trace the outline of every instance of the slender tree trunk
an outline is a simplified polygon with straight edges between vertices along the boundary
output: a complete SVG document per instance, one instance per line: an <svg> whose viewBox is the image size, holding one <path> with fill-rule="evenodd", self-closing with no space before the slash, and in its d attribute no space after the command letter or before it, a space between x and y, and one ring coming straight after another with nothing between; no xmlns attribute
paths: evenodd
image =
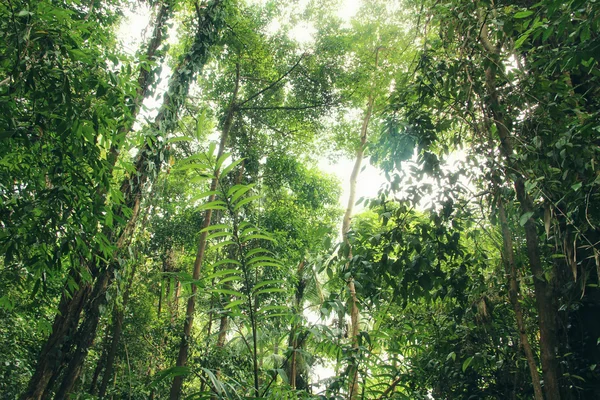
<svg viewBox="0 0 600 400"><path fill-rule="evenodd" d="M184 367L187 363L189 348L189 344L194 317L197 286L192 282L191 289L191 295L187 301L186 315L181 343L176 364L177 367ZM223 125L217 157L217 160L223 155L236 110L236 102L239 89L240 75L239 64L237 67L235 86ZM204 260L208 231L202 231L199 240L197 253L193 268L193 282L199 279L201 270ZM173 381L170 392L170 400L178 400L180 396L183 383L183 376L176 376ZM211 225L212 209L206 209L201 229L203 230ZM219 170L216 170L213 178L211 182L211 191L216 190L219 177ZM209 197L208 202L212 202L216 199L214 194Z"/></svg>
<svg viewBox="0 0 600 400"><path fill-rule="evenodd" d="M93 376L90 385L89 393L92 395L96 395L98 388L98 381L106 363L106 361L108 350L108 345L110 338L111 329L110 325L107 325L102 347L103 347L101 356L94 370Z"/></svg>
<svg viewBox="0 0 600 400"><path fill-rule="evenodd" d="M493 66L489 66L485 72L488 92L487 105L492 114L500 140L500 149L506 160L506 164L516 176L513 180L515 190L520 206L521 213L530 215L525 224L527 253L534 283L534 290L540 330L540 346L545 395L547 400L560 400L561 396L559 380L560 376L560 368L556 354L558 346L557 308L555 302L555 295L552 284L546 280L540 256L538 237L535 221L533 217L534 208L532 200L525 189L523 177L515 166L512 158L514 153L510 129L512 122L500 103L496 85L496 64L498 64L500 47L490 45L487 30L484 23L481 32L481 40L489 55L494 60Z"/></svg>
<svg viewBox="0 0 600 400"><path fill-rule="evenodd" d="M498 205L499 215L501 226L503 241L503 248L505 269L509 279L509 298L514 310L521 343L527 360L534 390L535 400L544 400L543 394L534 354L529 342L526 330L522 309L519 300L519 296L520 290L517 278L517 273L514 255L512 236L508 223L503 201L499 198Z"/></svg>
<svg viewBox="0 0 600 400"><path fill-rule="evenodd" d="M216 349L221 349L224 347L229 327L229 320L227 315L222 315L220 320L219 330L216 345ZM218 367L215 373L216 379L219 379L221 371ZM211 400L217 400L217 397L214 393L211 397Z"/></svg>
<svg viewBox="0 0 600 400"><path fill-rule="evenodd" d="M297 383L298 365L297 352L299 348L298 337L299 325L295 317L292 324L288 341L288 345L292 353L290 359L288 374L289 383L292 389L296 389ZM303 259L299 264L297 268L297 284L294 299L294 304L293 311L296 317L302 314L301 313L303 303L304 291L306 283L303 277L304 275L305 260Z"/></svg>
<svg viewBox="0 0 600 400"><path fill-rule="evenodd" d="M488 109L491 111L500 141L500 149L506 161L506 166L514 173L513 183L522 214L529 214L530 216L525 223L527 253L534 283L534 290L540 330L540 340L541 360L546 400L561 400L560 384L560 367L556 353L558 349L558 311L554 289L552 284L546 280L540 256L539 241L535 221L533 217L534 208L533 202L525 189L523 176L519 173L513 160L514 151L511 134L512 120L501 104L497 90L496 77L497 70L501 64L500 60L501 42L494 46L490 41L485 20L480 16L482 24L480 36L480 41L492 61L485 71L485 83L488 91L486 101Z"/></svg>
<svg viewBox="0 0 600 400"><path fill-rule="evenodd" d="M175 319L179 318L178 317L179 307L179 299L181 292L181 283L179 279L175 278L175 287L173 303L173 310L174 308L173 314L171 319L171 323L174 323Z"/></svg>
<svg viewBox="0 0 600 400"><path fill-rule="evenodd" d="M355 161L350 177L350 191L346 211L343 218L342 227L342 237L345 244L350 247L347 235L350 229L350 224L354 206L356 199L356 188L358 175L360 172L368 135L368 126L372 113L374 101L373 88L371 88L364 117L362 123L360 135L360 144L357 150ZM358 302L355 287L354 278L350 277L347 284L348 290L350 297L351 311L350 309L351 325L349 335L351 339L354 350L358 352L359 317ZM353 400L357 399L359 395L358 366L355 361L349 366L350 370L350 379L348 393L348 399ZM375 68L377 69L379 49L377 49L376 54ZM351 258L351 250L348 257Z"/></svg>

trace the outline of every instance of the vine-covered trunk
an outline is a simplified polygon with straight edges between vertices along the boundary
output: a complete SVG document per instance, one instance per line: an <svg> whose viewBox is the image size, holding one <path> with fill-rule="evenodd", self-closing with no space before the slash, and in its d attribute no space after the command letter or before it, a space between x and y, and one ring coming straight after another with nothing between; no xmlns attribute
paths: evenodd
<svg viewBox="0 0 600 400"><path fill-rule="evenodd" d="M189 340L194 319L195 305L195 298L197 291L197 286L193 283L191 284L191 295L188 299L185 318L182 338L176 363L176 367L184 367L187 363L189 348ZM223 124L217 156L217 160L223 155L236 110L236 104L240 80L239 64L236 73L235 86L229 106ZM210 226L212 217L212 209L208 208L205 212L201 229L197 252L193 268L193 282L199 280L201 270L204 260L208 231L204 230ZM170 391L170 400L178 400L181 394L181 390L183 383L183 376L176 376L173 380ZM213 193L216 189L219 178L219 170L216 170L212 179L210 189ZM216 194L211 194L206 202L211 202L215 200Z"/></svg>
<svg viewBox="0 0 600 400"><path fill-rule="evenodd" d="M192 46L175 69L169 81L169 90L165 93L163 103L151 127L149 136L136 158L134 174L124 181L121 187L125 207L118 207L114 214L124 219L126 208L132 210L128 223L116 243L116 249L112 261L99 268L101 272L94 285L93 294L86 308L86 317L78 332L76 341L77 347L70 361L61 385L56 396L57 400L63 400L71 390L78 378L86 355L95 337L101 307L106 303L106 291L112 280L116 269L120 267L117 258L131 238L138 218L143 188L152 183L158 174L164 159L165 142L164 138L177 126L178 114L187 96L190 84L198 71L202 69L208 58L210 48L218 36L220 30L221 22L217 16L220 2L216 1L204 8L205 17L201 20Z"/></svg>
<svg viewBox="0 0 600 400"><path fill-rule="evenodd" d="M83 307L92 288L90 282L84 282L77 273L73 273L73 278L79 287L72 293L65 287L59 305L59 309L54 321L52 332L46 341L38 358L35 371L29 382L27 390L21 396L20 400L39 400L44 393L48 394L51 389L50 383L55 381L58 376L58 372L62 367L66 351L61 351L65 339L72 336L68 331L73 331L77 328ZM121 126L116 139L111 146L109 153L109 167L113 168L116 163L122 139L132 128L141 107L142 102L148 93L157 70L149 68L140 68L136 96L133 100L133 107L127 123ZM162 3L154 23L153 34L148 44L145 56L149 63L157 59L157 53L165 37L166 23L171 12L171 0ZM99 193L100 197L105 197L106 191L106 186L103 193ZM92 273L97 269L91 268Z"/></svg>
<svg viewBox="0 0 600 400"><path fill-rule="evenodd" d="M45 392L55 370L60 368L63 357L61 350L65 338L69 336L69 332L75 330L78 319L90 289L90 285L84 285L80 289L75 291L70 298L66 288L61 298L59 309L54 321L51 334L45 343L39 356L35 371L29 383L28 389L21 397L22 400L39 400Z"/></svg>
<svg viewBox="0 0 600 400"><path fill-rule="evenodd" d="M101 399L105 396L109 381L113 371L116 354L119 346L123 325L124 315L124 311L127 306L136 270L137 263L134 263L127 284L127 286L123 294L122 303L120 306L115 302L113 310L113 318L112 333L110 343L106 357L105 368L98 395Z"/></svg>
<svg viewBox="0 0 600 400"><path fill-rule="evenodd" d="M534 390L535 400L544 400L540 379L534 354L529 341L524 320L523 312L519 300L519 295L520 291L514 255L512 236L509 226L504 206L503 200L499 198L498 203L499 218L500 220L503 242L503 259L505 266L506 274L509 279L509 298L514 311L521 344L527 360Z"/></svg>

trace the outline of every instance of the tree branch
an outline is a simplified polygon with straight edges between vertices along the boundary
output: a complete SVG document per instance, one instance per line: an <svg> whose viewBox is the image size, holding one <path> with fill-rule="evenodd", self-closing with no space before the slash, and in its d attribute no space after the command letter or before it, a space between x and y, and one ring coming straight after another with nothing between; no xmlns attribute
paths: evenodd
<svg viewBox="0 0 600 400"><path fill-rule="evenodd" d="M307 54L308 53L303 53L296 63L286 72L282 75L275 81L263 89L248 98L239 104L242 106L252 100L269 90L271 89L279 83L286 77L299 65L301 61ZM242 109L241 107L238 109Z"/></svg>
<svg viewBox="0 0 600 400"><path fill-rule="evenodd" d="M256 107L239 107L238 110L302 110L323 107L331 105L336 103L320 103L318 104L314 104L303 106L278 106Z"/></svg>

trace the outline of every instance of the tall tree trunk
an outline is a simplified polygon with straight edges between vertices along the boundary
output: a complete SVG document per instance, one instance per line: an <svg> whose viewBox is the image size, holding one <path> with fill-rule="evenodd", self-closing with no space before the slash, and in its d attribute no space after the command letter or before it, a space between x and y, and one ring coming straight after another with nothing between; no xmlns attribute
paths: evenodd
<svg viewBox="0 0 600 400"><path fill-rule="evenodd" d="M88 284L79 283L83 286L70 295L65 287L59 306L59 311L56 316L53 325L52 332L42 348L35 371L29 383L27 390L21 397L22 400L38 400L42 397L53 374L54 370L59 368L64 356L61 352L62 345L69 332L76 329L76 325L82 310L85 301L91 288Z"/></svg>
<svg viewBox="0 0 600 400"><path fill-rule="evenodd" d="M186 310L186 315L181 343L176 364L177 367L184 367L187 363L191 330L194 319L195 305L197 286L192 282L191 289L191 295L188 299ZM224 120L217 157L217 160L223 155L228 137L237 108L236 104L240 80L240 70L238 64L236 72L235 85L231 100ZM201 270L204 260L208 232L203 230L211 225L212 210L208 208L205 212L199 240L197 253L193 268L193 282L199 279ZM183 383L183 376L176 376L173 381L170 391L170 400L178 400L180 396ZM210 190L212 191L216 190L219 178L219 170L216 170L213 177ZM216 196L212 194L207 201L210 202L214 201Z"/></svg>
<svg viewBox="0 0 600 400"><path fill-rule="evenodd" d="M512 236L508 223L503 200L501 197L498 201L498 208L503 240L503 257L506 273L509 278L509 298L514 310L521 343L527 360L534 390L535 400L544 400L543 394L534 354L527 335L522 309L519 300L519 295L520 291L514 255Z"/></svg>
<svg viewBox="0 0 600 400"><path fill-rule="evenodd" d="M215 9L220 8L220 1L215 1L203 8L205 15L200 16L199 26L191 48L183 58L171 76L169 87L160 110L151 128L149 137L136 158L134 174L123 182L121 189L125 206L118 209L114 214L124 218L124 208L133 210L127 226L117 241L114 259L103 267L95 283L92 296L86 308L86 317L78 332L77 348L70 362L61 386L56 396L56 400L62 400L70 392L78 377L87 352L95 337L100 307L106 303L105 293L113 277L115 269L119 267L115 257L123 250L125 242L130 239L137 220L143 188L154 180L158 174L164 157L164 139L176 126L179 112L187 96L191 82L198 71L202 69L209 56L209 51L217 38L222 24L221 20L214 16L221 17ZM153 165L154 169L147 167Z"/></svg>
<svg viewBox="0 0 600 400"><path fill-rule="evenodd" d="M300 345L298 339L298 332L300 327L295 317L292 324L288 341L288 345L292 353L291 354L289 365L287 372L290 386L295 390L297 385L298 363L297 351L299 350ZM304 274L305 260L303 259L299 264L297 268L297 284L294 299L293 312L296 316L301 315L303 302L304 292L306 282L304 278L303 279Z"/></svg>
<svg viewBox="0 0 600 400"><path fill-rule="evenodd" d="M115 359L119 344L122 331L124 316L124 311L127 306L137 266L137 262L135 262L132 268L127 284L126 288L123 294L122 304L120 306L115 302L113 310L113 317L112 336L107 354L104 373L98 395L102 399L105 395L114 366Z"/></svg>
<svg viewBox="0 0 600 400"><path fill-rule="evenodd" d="M82 309L92 288L90 283L82 281L78 273L74 273L70 275L80 287L72 294L65 288L59 304L59 310L54 320L52 332L45 343L39 356L35 371L29 382L27 389L19 399L24 400L39 400L44 392L50 390L49 383L53 374L60 369L63 362L65 353L61 348L66 337L72 336L69 331L77 328ZM158 69L140 68L140 73L138 77L138 86L134 100L132 112L127 123L120 127L118 137L124 137L132 128L141 107L143 101L148 92ZM171 0L163 2L154 22L153 36L148 44L145 56L149 63L156 60L158 50L162 43L166 30L166 22L171 12ZM121 139L114 142L111 146L109 154L109 166L112 170L117 160ZM100 193L100 197L105 197L105 194Z"/></svg>
<svg viewBox="0 0 600 400"><path fill-rule="evenodd" d="M373 87L372 87L368 97L367 106L362 123L360 135L360 144L357 150L354 165L350 177L350 191L346 211L343 218L342 227L342 237L345 244L350 246L347 234L350 229L350 224L354 206L356 199L356 188L358 175L360 172L368 135L368 125L370 121L373 109L374 100ZM347 283L348 290L350 297L350 309L351 325L349 335L351 339L354 350L358 352L359 317L358 302L356 292L354 278L350 277ZM348 394L348 399L353 400L357 399L359 395L358 366L354 361L349 367L350 375ZM379 47L376 51L375 68L378 69L378 63ZM349 258L353 257L350 249Z"/></svg>
<svg viewBox="0 0 600 400"><path fill-rule="evenodd" d="M483 20L480 36L480 40L492 61L485 71L486 85L488 91L486 101L487 107L491 111L500 141L500 149L506 161L506 165L514 176L513 182L521 213L531 215L525 222L525 230L527 253L534 283L534 289L540 334L540 346L545 395L547 400L561 400L561 394L559 381L560 375L560 368L556 354L558 347L558 311L555 300L555 293L552 284L546 280L540 256L538 237L535 221L533 217L534 209L533 202L525 189L524 180L513 160L514 151L510 129L512 122L501 104L497 90L496 79L496 70L501 63L499 59L501 45L494 46L489 40L489 35L484 21Z"/></svg>
<svg viewBox="0 0 600 400"><path fill-rule="evenodd" d="M96 395L98 388L98 381L106 363L106 361L108 350L108 345L110 338L111 330L111 326L107 324L106 330L104 338L103 343L102 353L98 361L91 380L89 392L92 395Z"/></svg>

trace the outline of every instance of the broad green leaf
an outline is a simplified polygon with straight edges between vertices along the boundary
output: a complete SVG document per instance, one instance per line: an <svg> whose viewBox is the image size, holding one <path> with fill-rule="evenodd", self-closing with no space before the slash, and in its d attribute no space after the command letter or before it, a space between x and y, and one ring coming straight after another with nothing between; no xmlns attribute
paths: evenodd
<svg viewBox="0 0 600 400"><path fill-rule="evenodd" d="M215 268L218 267L218 266L231 264L232 265L240 265L242 264L238 261L233 259L225 258L227 259L222 259L212 264L214 269ZM233 269L229 271L237 271L240 273L237 269Z"/></svg>
<svg viewBox="0 0 600 400"><path fill-rule="evenodd" d="M214 250L222 248L227 246L236 244L234 241L230 240L226 240L224 241L214 244L210 248Z"/></svg>
<svg viewBox="0 0 600 400"><path fill-rule="evenodd" d="M201 230L200 233L214 230L223 229L229 229L229 225L225 224L214 224L216 225L211 225Z"/></svg>
<svg viewBox="0 0 600 400"><path fill-rule="evenodd" d="M260 256L256 257L252 257L254 258L248 260L247 264L251 266L254 262L255 263L263 261L267 261L276 263L280 263L280 261L272 257L266 256Z"/></svg>
<svg viewBox="0 0 600 400"><path fill-rule="evenodd" d="M535 12L528 10L526 11L521 11L514 14L514 18L519 19L521 19L526 18L530 16Z"/></svg>
<svg viewBox="0 0 600 400"><path fill-rule="evenodd" d="M248 259L257 254L264 253L273 255L272 254L274 253L264 248L256 248L251 250L246 253L246 259Z"/></svg>
<svg viewBox="0 0 600 400"><path fill-rule="evenodd" d="M250 185L245 185L240 188L236 189L234 193L228 193L228 196L231 196L231 202L234 203L242 196L254 187L254 184Z"/></svg>
<svg viewBox="0 0 600 400"><path fill-rule="evenodd" d="M271 305L260 308L259 311L261 313L265 313L269 311L279 311L290 310L290 308L286 306Z"/></svg>
<svg viewBox="0 0 600 400"><path fill-rule="evenodd" d="M251 240L256 239L268 240L269 241L275 242L277 241L273 238L264 234L251 234L239 239L241 239L243 242Z"/></svg>
<svg viewBox="0 0 600 400"><path fill-rule="evenodd" d="M217 231L207 236L207 240L210 240L215 239L220 237L224 237L231 236L231 233L224 231Z"/></svg>
<svg viewBox="0 0 600 400"><path fill-rule="evenodd" d="M222 154L216 162L215 169L215 171L217 171L221 170L221 167L226 160L231 156L231 153L228 153L226 152ZM220 175L223 175L222 171Z"/></svg>
<svg viewBox="0 0 600 400"><path fill-rule="evenodd" d="M226 203L220 200L214 200L216 201L211 201L203 204L197 207L198 212L199 211L211 209L214 210L225 210L226 208Z"/></svg>
<svg viewBox="0 0 600 400"><path fill-rule="evenodd" d="M463 362L462 367L462 371L465 372L466 370L470 365L473 360L473 357L469 357Z"/></svg>
<svg viewBox="0 0 600 400"><path fill-rule="evenodd" d="M521 215L519 222L521 226L524 226L527 222L532 216L535 213L531 212L528 212Z"/></svg>
<svg viewBox="0 0 600 400"><path fill-rule="evenodd" d="M199 200L207 197L216 195L220 193L219 191L214 190L210 190L201 193L191 198L190 202L193 203Z"/></svg>
<svg viewBox="0 0 600 400"><path fill-rule="evenodd" d="M223 177L225 177L229 172L243 161L244 161L244 158L239 158L241 159L236 160L223 169L220 175Z"/></svg>
<svg viewBox="0 0 600 400"><path fill-rule="evenodd" d="M240 209L243 206L255 200L257 200L261 198L263 196L258 195L254 195L245 198L238 202L234 207L234 211L236 211Z"/></svg>

